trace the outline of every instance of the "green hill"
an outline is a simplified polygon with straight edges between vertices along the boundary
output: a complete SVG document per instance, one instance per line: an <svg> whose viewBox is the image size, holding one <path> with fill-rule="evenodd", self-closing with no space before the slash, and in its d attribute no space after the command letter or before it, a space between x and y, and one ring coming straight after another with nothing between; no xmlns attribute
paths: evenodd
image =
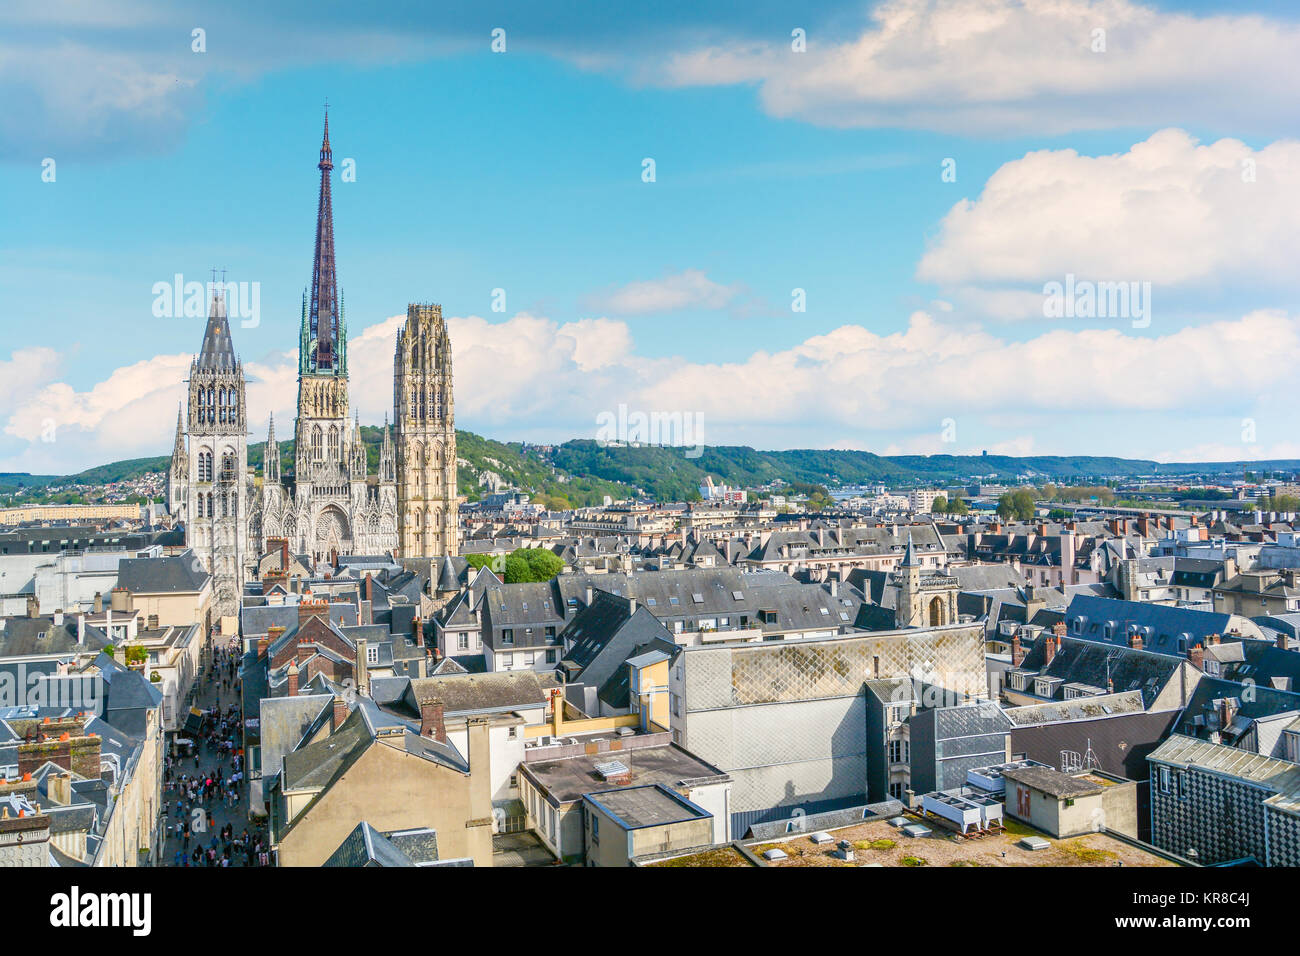
<svg viewBox="0 0 1300 956"><path fill-rule="evenodd" d="M1147 460L1089 456L882 456L862 451L801 449L782 451L761 451L742 446L708 446L698 458L688 458L684 448L603 446L592 440L571 440L543 452L534 446L493 440L467 431L458 431L458 487L468 500L477 500L496 484L525 491L553 507L562 508L599 504L605 496L619 499L643 495L662 501L695 499L706 475L735 487L782 485L834 486L880 482L896 485L962 482L975 478L1010 483L1025 475L1030 481L1077 484L1144 475L1170 476L1200 474L1240 476L1244 470L1294 472L1300 465L1296 460L1245 462L1160 464ZM15 473L0 474L0 493L37 490L59 483L103 484L166 469L167 457L149 457L109 463L71 476L38 476ZM372 474L377 468L384 430L373 426L361 426ZM293 465L293 440L280 441L281 473L290 475ZM249 445L249 466L260 472L263 462L264 442Z"/></svg>

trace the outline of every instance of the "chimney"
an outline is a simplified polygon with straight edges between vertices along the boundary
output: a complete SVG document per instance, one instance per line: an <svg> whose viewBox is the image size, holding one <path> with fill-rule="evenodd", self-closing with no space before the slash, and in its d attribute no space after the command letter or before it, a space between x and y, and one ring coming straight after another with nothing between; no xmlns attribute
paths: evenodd
<svg viewBox="0 0 1300 956"><path fill-rule="evenodd" d="M1024 658L1024 653L1019 632L1018 631L1012 636L1011 647L1012 663L1013 667L1020 667Z"/></svg>
<svg viewBox="0 0 1300 956"><path fill-rule="evenodd" d="M1235 707L1233 699L1225 697L1218 701L1219 707L1219 711L1220 729L1226 729L1231 723L1235 715Z"/></svg>
<svg viewBox="0 0 1300 956"><path fill-rule="evenodd" d="M1203 671L1204 667L1204 650L1203 646L1198 644L1189 647L1187 653L1188 659L1195 668Z"/></svg>
<svg viewBox="0 0 1300 956"><path fill-rule="evenodd" d="M1060 639L1064 637L1067 632L1067 628L1065 622L1059 622L1053 625L1053 633L1056 637L1059 645Z"/></svg>
<svg viewBox="0 0 1300 956"><path fill-rule="evenodd" d="M420 718L421 722L420 735L430 737L440 742L447 743L447 738L444 715L444 705L442 701L436 698L431 698L419 701Z"/></svg>
<svg viewBox="0 0 1300 956"><path fill-rule="evenodd" d="M1216 633L1206 636L1206 643L1212 646L1218 646L1220 643L1220 635Z"/></svg>
<svg viewBox="0 0 1300 956"><path fill-rule="evenodd" d="M1058 640L1055 636L1050 636L1045 639L1045 645L1044 668L1048 667L1052 662L1058 649Z"/></svg>
<svg viewBox="0 0 1300 956"><path fill-rule="evenodd" d="M62 608L55 610L52 622L54 627L61 627L64 623L64 616Z"/></svg>
<svg viewBox="0 0 1300 956"><path fill-rule="evenodd" d="M86 633L86 615L80 612L77 616L77 641L78 645L84 645Z"/></svg>
<svg viewBox="0 0 1300 956"><path fill-rule="evenodd" d="M95 613L99 614L103 613L103 597L101 592L96 592L94 596L93 608Z"/></svg>
<svg viewBox="0 0 1300 956"><path fill-rule="evenodd" d="M298 604L298 621L300 626L313 617L319 618L328 623L329 619L329 606L327 601L316 601L305 598Z"/></svg>
<svg viewBox="0 0 1300 956"><path fill-rule="evenodd" d="M60 806L68 806L72 800L72 783L71 772L66 772L52 775L48 779L48 792L51 802Z"/></svg>
<svg viewBox="0 0 1300 956"><path fill-rule="evenodd" d="M27 618L34 619L39 616L39 599L34 595L29 595L26 600Z"/></svg>
<svg viewBox="0 0 1300 956"><path fill-rule="evenodd" d="M1039 522L1037 526L1037 534L1042 537L1045 537L1047 534L1047 526L1045 522Z"/></svg>
<svg viewBox="0 0 1300 956"><path fill-rule="evenodd" d="M1276 639L1276 647L1284 651L1289 650L1289 640L1287 634L1279 632Z"/></svg>
<svg viewBox="0 0 1300 956"><path fill-rule="evenodd" d="M111 605L111 609L116 612L129 612L131 609L131 596L129 591L123 587L115 587L110 591Z"/></svg>
<svg viewBox="0 0 1300 956"><path fill-rule="evenodd" d="M1148 515L1143 515L1138 520L1138 532L1141 537L1146 538L1151 537L1150 530L1150 521Z"/></svg>
<svg viewBox="0 0 1300 956"><path fill-rule="evenodd" d="M585 606L590 607L593 601L593 586L588 585L585 590Z"/></svg>
<svg viewBox="0 0 1300 956"><path fill-rule="evenodd" d="M636 612L637 606L635 598L629 598L628 601L629 615L634 615Z"/></svg>
<svg viewBox="0 0 1300 956"><path fill-rule="evenodd" d="M258 638L257 649L257 656L259 659L265 656L270 642L269 636L267 637Z"/></svg>
<svg viewBox="0 0 1300 956"><path fill-rule="evenodd" d="M286 537L281 540L281 569L286 575L290 569L289 557L289 542Z"/></svg>
<svg viewBox="0 0 1300 956"><path fill-rule="evenodd" d="M368 653L368 645L366 639L360 637L356 642L356 653L355 670L358 693L364 696L369 696Z"/></svg>
<svg viewBox="0 0 1300 956"><path fill-rule="evenodd" d="M1137 650L1141 650L1143 646L1143 640L1141 632L1136 629L1132 629L1129 634L1129 648Z"/></svg>
<svg viewBox="0 0 1300 956"><path fill-rule="evenodd" d="M829 592L832 597L838 597L838 585L839 581L838 577L830 578L829 585Z"/></svg>
<svg viewBox="0 0 1300 956"><path fill-rule="evenodd" d="M371 573L367 571L364 582L364 600L371 603L373 606L373 581Z"/></svg>
<svg viewBox="0 0 1300 956"><path fill-rule="evenodd" d="M299 672L296 662L291 662L288 668L287 675L287 686L288 684L287 696L294 697L298 696L299 682Z"/></svg>
<svg viewBox="0 0 1300 956"><path fill-rule="evenodd" d="M331 727L331 732L336 732L347 718L349 713L345 699L340 695L335 695L333 699L333 703Z"/></svg>

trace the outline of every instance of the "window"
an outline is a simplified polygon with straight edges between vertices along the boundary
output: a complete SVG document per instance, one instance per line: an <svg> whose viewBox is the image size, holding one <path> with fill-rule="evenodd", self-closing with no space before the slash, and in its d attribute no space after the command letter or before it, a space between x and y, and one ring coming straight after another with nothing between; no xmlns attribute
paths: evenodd
<svg viewBox="0 0 1300 956"><path fill-rule="evenodd" d="M1187 775L1186 771L1180 771L1177 776L1177 795L1180 800L1185 800L1187 797Z"/></svg>
<svg viewBox="0 0 1300 956"><path fill-rule="evenodd" d="M372 665L377 665L379 662L379 649L378 645L369 645L367 648L367 664Z"/></svg>
<svg viewBox="0 0 1300 956"><path fill-rule="evenodd" d="M513 654L511 653L501 654L499 659L503 669L510 669L513 665Z"/></svg>
<svg viewBox="0 0 1300 956"><path fill-rule="evenodd" d="M546 664L556 664L556 651L552 649L546 651Z"/></svg>
<svg viewBox="0 0 1300 956"><path fill-rule="evenodd" d="M512 645L514 642L514 636L513 629L503 629L502 634L502 643L506 645Z"/></svg>
<svg viewBox="0 0 1300 956"><path fill-rule="evenodd" d="M527 652L524 656L524 662L526 666L531 667L535 665L535 654L532 652Z"/></svg>
<svg viewBox="0 0 1300 956"><path fill-rule="evenodd" d="M591 832L593 844L599 844L599 817L593 814L591 817Z"/></svg>
<svg viewBox="0 0 1300 956"><path fill-rule="evenodd" d="M508 739L512 740L517 739L518 733L518 728L515 726L510 726L508 729Z"/></svg>
<svg viewBox="0 0 1300 956"><path fill-rule="evenodd" d="M888 745L889 749L889 763L899 763L903 762L903 749L901 740L891 740Z"/></svg>
<svg viewBox="0 0 1300 956"><path fill-rule="evenodd" d="M457 640L457 645L459 650L468 650L468 639L469 635L466 633L459 633Z"/></svg>
<svg viewBox="0 0 1300 956"><path fill-rule="evenodd" d="M1159 766L1159 779L1160 791L1165 794L1170 793L1170 769L1166 766Z"/></svg>

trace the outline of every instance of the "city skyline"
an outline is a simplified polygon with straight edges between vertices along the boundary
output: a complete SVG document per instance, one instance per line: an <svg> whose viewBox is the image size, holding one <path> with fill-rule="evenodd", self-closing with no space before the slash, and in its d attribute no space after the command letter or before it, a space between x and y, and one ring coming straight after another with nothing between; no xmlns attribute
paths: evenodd
<svg viewBox="0 0 1300 956"><path fill-rule="evenodd" d="M1078 2L1044 6L954 3L828 8L813 16L773 3L735 17L707 6L671 28L643 12L604 15L569 34L526 13L493 10L432 23L400 5L359 36L344 12L322 13L295 25L292 12L139 6L131 30L110 20L71 28L54 8L21 7L16 35L32 50L80 49L61 74L0 75L30 110L0 121L0 201L8 213L2 282L10 347L0 354L0 470L66 474L117 459L165 454L203 318L154 316L155 286L206 280L212 267L259 290L257 324L231 330L248 375L250 437L260 441L270 415L292 417L301 293L309 282L315 155L323 102L329 97L336 159L353 161L354 180L334 171L340 289L347 304L351 371L357 408L366 425L391 415L391 349L408 301L441 301L455 353L458 427L497 439L553 442L597 436L598 415L620 407L697 415L707 444L862 449L882 453L1100 454L1168 461L1300 458L1300 443L1288 433L1287 370L1300 353L1288 264L1300 145L1288 137L1293 95L1278 77L1300 49L1300 30L1271 3L1252 8ZM1050 317L1049 286L1132 283L1131 314ZM1173 55L1212 35L1216 51L1190 82ZM1268 33L1248 77L1221 66ZM298 28L315 43L279 60ZM917 53L954 59L921 76ZM825 73L832 63L862 81L850 89ZM1041 37L1055 58L1023 48L1022 35ZM951 55L919 40L955 36Z"/></svg>

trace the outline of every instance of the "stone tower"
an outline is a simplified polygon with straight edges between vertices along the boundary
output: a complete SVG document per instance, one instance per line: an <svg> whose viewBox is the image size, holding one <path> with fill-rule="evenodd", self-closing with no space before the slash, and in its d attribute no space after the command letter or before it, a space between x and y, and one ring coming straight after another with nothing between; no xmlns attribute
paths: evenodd
<svg viewBox="0 0 1300 956"><path fill-rule="evenodd" d="M921 626L922 622L921 579L921 567L916 558L912 536L909 531L905 554L895 573L899 588L896 609L896 626L901 627Z"/></svg>
<svg viewBox="0 0 1300 956"><path fill-rule="evenodd" d="M216 609L221 616L238 614L244 578L244 565L250 556L247 529L247 429L244 370L234 353L224 294L214 290L201 351L190 367L188 402L188 450L181 444L179 426L169 479L172 512L185 525L186 543L213 577Z"/></svg>
<svg viewBox="0 0 1300 956"><path fill-rule="evenodd" d="M400 557L427 557L458 554L457 511L457 458L454 420L452 350L439 304L410 304L405 325L398 331L394 360L394 398L397 429L396 452Z"/></svg>

